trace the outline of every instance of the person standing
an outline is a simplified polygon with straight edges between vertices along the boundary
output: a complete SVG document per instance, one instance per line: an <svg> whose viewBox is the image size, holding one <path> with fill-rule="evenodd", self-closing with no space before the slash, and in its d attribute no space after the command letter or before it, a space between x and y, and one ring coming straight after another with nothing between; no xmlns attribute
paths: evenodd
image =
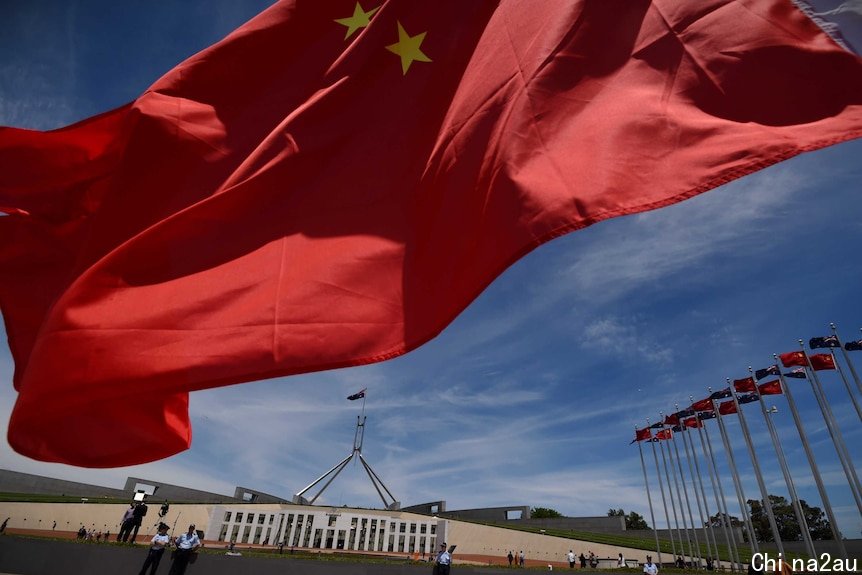
<svg viewBox="0 0 862 575"><path fill-rule="evenodd" d="M154 575L158 567L166 548L170 543L170 538L167 533L169 526L164 523L159 523L157 533L152 539L150 545L145 561L138 575L146 575L147 568L150 568L149 575Z"/></svg>
<svg viewBox="0 0 862 575"><path fill-rule="evenodd" d="M581 569L586 568L587 560L586 556L585 556L582 551L579 556L580 567L583 568Z"/></svg>
<svg viewBox="0 0 862 575"><path fill-rule="evenodd" d="M175 553L169 575L182 575L184 574L188 564L192 558L192 554L201 546L200 540L195 530L196 525L192 524L188 527L188 531L175 539L176 553Z"/></svg>
<svg viewBox="0 0 862 575"><path fill-rule="evenodd" d="M618 567L621 568L625 568L626 566L625 560L623 554L619 552L618 557Z"/></svg>
<svg viewBox="0 0 862 575"><path fill-rule="evenodd" d="M133 519L135 506L132 502L123 515L120 524L120 528L117 537L117 542L127 542L133 523Z"/></svg>
<svg viewBox="0 0 862 575"><path fill-rule="evenodd" d="M513 551L510 550L508 553L507 557L510 569L512 567L514 559L514 556Z"/></svg>
<svg viewBox="0 0 862 575"><path fill-rule="evenodd" d="M576 557L573 551L573 550L570 549L567 555L567 559L571 570L572 569L576 566L575 565Z"/></svg>
<svg viewBox="0 0 862 575"><path fill-rule="evenodd" d="M519 553L519 565L521 568L525 567L525 555L522 549Z"/></svg>
<svg viewBox="0 0 862 575"><path fill-rule="evenodd" d="M440 543L440 550L437 555L435 562L435 572L439 575L449 575L451 566L451 555L447 550L446 543Z"/></svg>
<svg viewBox="0 0 862 575"><path fill-rule="evenodd" d="M643 571L644 575L658 575L658 566L652 562L652 556L647 556L646 561L644 565Z"/></svg>
<svg viewBox="0 0 862 575"><path fill-rule="evenodd" d="M142 524L143 519L146 515L148 511L146 503L140 502L135 508L133 512L133 522L132 531L130 539L130 543L135 543L135 539Z"/></svg>

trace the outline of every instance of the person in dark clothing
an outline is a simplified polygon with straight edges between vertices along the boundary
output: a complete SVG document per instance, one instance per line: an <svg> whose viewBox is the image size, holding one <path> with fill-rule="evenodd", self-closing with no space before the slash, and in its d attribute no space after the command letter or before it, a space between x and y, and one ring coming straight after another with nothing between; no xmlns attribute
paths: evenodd
<svg viewBox="0 0 862 575"><path fill-rule="evenodd" d="M586 556L585 556L582 551L579 556L579 561L581 569L586 568L587 561Z"/></svg>
<svg viewBox="0 0 862 575"><path fill-rule="evenodd" d="M133 522L130 540L131 543L134 543L140 527L142 524L143 519L146 515L148 510L146 503L141 502L134 508L133 518Z"/></svg>

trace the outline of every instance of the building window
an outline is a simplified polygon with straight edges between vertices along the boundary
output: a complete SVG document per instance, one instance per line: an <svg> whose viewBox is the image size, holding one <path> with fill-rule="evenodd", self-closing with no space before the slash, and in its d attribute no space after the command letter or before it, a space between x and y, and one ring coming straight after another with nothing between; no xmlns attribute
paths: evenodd
<svg viewBox="0 0 862 575"><path fill-rule="evenodd" d="M238 525L234 525L231 535L230 541L232 542L236 542L239 532L240 526Z"/></svg>
<svg viewBox="0 0 862 575"><path fill-rule="evenodd" d="M263 525L264 524L266 519L266 515L264 514L259 514L258 517L258 523L259 525Z"/></svg>
<svg viewBox="0 0 862 575"><path fill-rule="evenodd" d="M250 524L253 523L254 518L254 514L253 513L249 513L247 516L247 520L246 522Z"/></svg>
<svg viewBox="0 0 862 575"><path fill-rule="evenodd" d="M275 515L270 515L269 518L269 525L272 525L275 517Z"/></svg>
<svg viewBox="0 0 862 575"><path fill-rule="evenodd" d="M232 513L230 512L226 512L224 518L224 522L226 523L230 522Z"/></svg>
<svg viewBox="0 0 862 575"><path fill-rule="evenodd" d="M255 530L254 538L252 542L254 544L259 544L261 540L262 528L261 526L257 526Z"/></svg>
<svg viewBox="0 0 862 575"><path fill-rule="evenodd" d="M415 534L416 532L416 525L415 523L411 523L410 526L410 532L411 534Z"/></svg>
<svg viewBox="0 0 862 575"><path fill-rule="evenodd" d="M241 543L248 543L251 531L251 526L246 526L244 529L242 538Z"/></svg>
<svg viewBox="0 0 862 575"><path fill-rule="evenodd" d="M427 524L421 524L420 529L420 533L422 534L426 534Z"/></svg>
<svg viewBox="0 0 862 575"><path fill-rule="evenodd" d="M430 527L431 531L430 529L431 536L432 535L436 534L436 524L432 524Z"/></svg>
<svg viewBox="0 0 862 575"><path fill-rule="evenodd" d="M394 551L394 535L390 534L389 538L388 547L388 551L390 552Z"/></svg>
<svg viewBox="0 0 862 575"><path fill-rule="evenodd" d="M405 548L405 535L399 535L398 544L398 552L404 552Z"/></svg>
<svg viewBox="0 0 862 575"><path fill-rule="evenodd" d="M308 519L303 540L303 546L308 546L311 540L312 532L312 528L314 520L314 516L310 515L306 518Z"/></svg>
<svg viewBox="0 0 862 575"><path fill-rule="evenodd" d="M411 536L409 539L409 546L408 551L412 554L415 550L415 536Z"/></svg>
<svg viewBox="0 0 862 575"><path fill-rule="evenodd" d="M331 527L335 525L337 518L337 516L333 515L329 515L328 520L328 527Z"/></svg>
<svg viewBox="0 0 862 575"><path fill-rule="evenodd" d="M241 523L243 518L243 514L242 512L238 512L236 515L235 523Z"/></svg>
<svg viewBox="0 0 862 575"><path fill-rule="evenodd" d="M406 533L406 523L400 523L399 533Z"/></svg>
<svg viewBox="0 0 862 575"><path fill-rule="evenodd" d="M224 541L227 534L229 528L228 524L223 524L221 528L220 533L218 539L218 541Z"/></svg>
<svg viewBox="0 0 862 575"><path fill-rule="evenodd" d="M322 538L322 534L323 530L321 529L315 529L314 534L313 548L321 548Z"/></svg>
<svg viewBox="0 0 862 575"><path fill-rule="evenodd" d="M302 513L297 516L297 521L292 544L294 546L299 546L304 516Z"/></svg>

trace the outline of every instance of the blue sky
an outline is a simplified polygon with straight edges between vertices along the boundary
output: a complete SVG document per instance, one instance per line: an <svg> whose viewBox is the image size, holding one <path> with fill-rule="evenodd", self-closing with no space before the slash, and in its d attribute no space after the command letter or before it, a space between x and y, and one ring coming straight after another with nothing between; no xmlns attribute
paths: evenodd
<svg viewBox="0 0 862 575"><path fill-rule="evenodd" d="M629 445L635 427L716 387L772 362L772 354L798 349L797 339L829 334L828 324L835 321L844 340L862 338L862 270L857 249L862 241L862 141L855 141L793 159L683 203L654 212L608 221L551 242L510 268L436 339L404 357L375 365L279 379L194 393L190 402L195 436L190 451L153 464L109 470L92 470L36 462L15 454L4 440L0 446L0 467L118 487L130 474L229 494L237 484L288 497L349 454L360 403L344 398L367 386L367 428L363 454L403 505L445 498L451 508L511 505L550 506L568 515L602 515L613 506L648 514L637 448ZM221 37L268 5L265 1L221 0L147 3L139 2L31 0L0 5L0 124L39 129L57 128L128 102L178 62ZM862 523L810 390L804 381L793 388L844 534L852 538L862 535ZM813 505L821 505L785 401L781 397L768 401L780 409L774 417L801 496ZM837 375L828 373L822 379L855 463L862 461L862 426ZM378 506L380 501L360 466L351 465L320 499L326 504ZM787 494L764 425L755 405L746 410L771 493ZM862 46L862 2L823 2L816 9L840 24L854 47ZM0 351L0 423L5 429L14 400L11 357L5 345ZM748 497L760 497L735 422L735 450ZM722 450L715 442L727 493L732 492ZM107 436L80 438L84 443L123 440ZM862 352L855 353L857 371L862 371Z"/></svg>

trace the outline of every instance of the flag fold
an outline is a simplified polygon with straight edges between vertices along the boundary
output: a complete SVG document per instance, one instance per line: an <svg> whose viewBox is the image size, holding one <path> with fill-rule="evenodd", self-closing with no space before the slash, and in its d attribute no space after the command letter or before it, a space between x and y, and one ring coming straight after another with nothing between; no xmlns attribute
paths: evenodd
<svg viewBox="0 0 862 575"><path fill-rule="evenodd" d="M347 23L356 1L281 0L223 40L170 70L132 103L55 132L0 129L0 209L11 215L0 219L0 303L15 364L16 401L7 436L15 451L36 459L92 467L126 466L163 458L189 447L188 393L194 390L393 359L439 334L492 280L527 252L556 237L609 218L670 205L805 151L856 138L862 133L862 64L787 0L517 1L482 2L389 0L365 22ZM79 438L118 437L118 441L86 441Z"/></svg>

